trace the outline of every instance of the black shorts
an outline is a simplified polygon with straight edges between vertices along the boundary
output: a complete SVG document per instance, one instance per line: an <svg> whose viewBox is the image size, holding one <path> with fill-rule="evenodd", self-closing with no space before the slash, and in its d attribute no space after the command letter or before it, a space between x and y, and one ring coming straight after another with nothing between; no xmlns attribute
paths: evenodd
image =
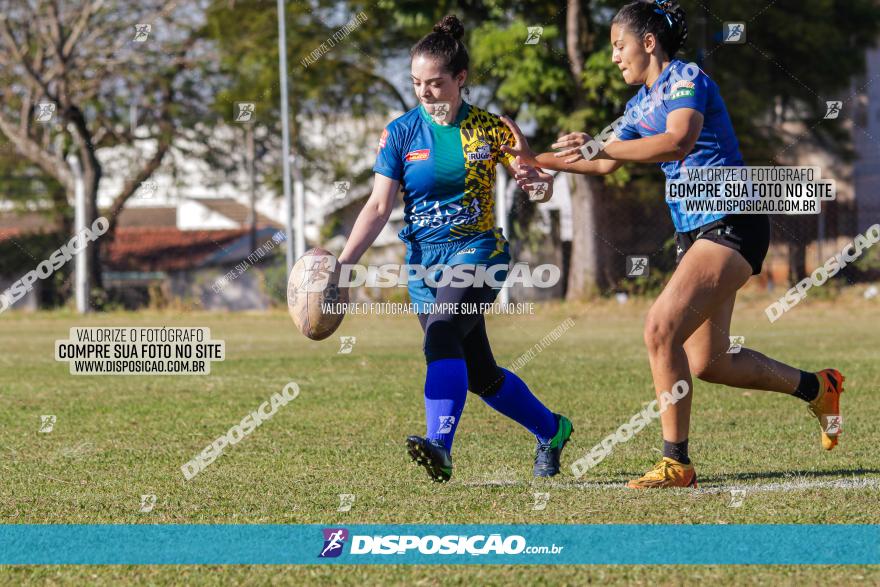
<svg viewBox="0 0 880 587"><path fill-rule="evenodd" d="M688 232L676 232L677 255L676 264L680 262L687 250L699 239L706 239L737 251L749 264L752 268L752 274L757 276L761 271L762 265L768 251L770 236L770 223L767 215L737 215L733 214Z"/></svg>

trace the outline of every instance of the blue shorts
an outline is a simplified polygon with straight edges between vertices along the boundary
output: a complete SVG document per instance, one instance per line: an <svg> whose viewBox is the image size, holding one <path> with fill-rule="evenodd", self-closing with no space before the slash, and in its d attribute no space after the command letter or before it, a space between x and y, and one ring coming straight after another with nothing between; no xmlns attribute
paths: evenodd
<svg viewBox="0 0 880 587"><path fill-rule="evenodd" d="M438 265L451 267L466 264L487 267L487 278L502 283L506 280L511 260L508 243L499 227L465 239L439 243L422 243L411 241L405 241L407 249L407 265L421 265L427 268ZM408 279L408 289L411 301L418 313L431 311L427 306L434 303L436 298L436 285L443 285L441 278L442 269L430 270L429 275L433 277L433 281L429 280L435 287L425 282L425 279ZM496 296L500 288L488 283L495 291Z"/></svg>

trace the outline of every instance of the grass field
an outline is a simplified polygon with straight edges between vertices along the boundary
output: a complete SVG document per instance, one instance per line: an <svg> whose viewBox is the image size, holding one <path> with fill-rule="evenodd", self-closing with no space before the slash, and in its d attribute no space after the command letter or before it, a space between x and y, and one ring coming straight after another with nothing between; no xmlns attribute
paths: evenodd
<svg viewBox="0 0 880 587"><path fill-rule="evenodd" d="M801 401L780 395L697 384L690 451L700 475L700 491L628 492L620 485L658 460L659 425L655 422L576 482L567 467L654 397L640 328L649 302L635 299L622 306L612 301L586 305L535 305L535 316L491 316L488 329L499 364L508 365L568 317L574 326L517 372L550 407L571 417L577 430L563 458L564 474L551 481L531 479L534 438L471 395L456 436L454 478L448 485L431 485L423 470L410 464L402 445L407 434L423 434L423 363L419 325L413 317L347 317L337 334L357 336L352 354L339 354L338 335L318 344L301 337L283 311L265 314L150 313L79 316L64 313L4 314L0 319L0 517L3 523L535 523L880 523L880 463L876 451L880 434L880 364L877 353L880 302L862 299L855 287L833 300L807 300L771 325L762 312L769 298L755 294L737 307L732 333L746 336L746 345L808 370L836 366L847 375L844 435L838 448L828 454L819 447L818 426ZM59 567L13 567L0 571L0 581L11 584L409 584L675 584L709 580L719 583L811 584L880 583L880 569L863 567L430 567ZM67 337L70 326L205 326L226 343L227 360L214 364L209 376L72 376L54 357L54 340ZM289 381L299 383L301 395L191 481L184 481L179 467ZM340 492L356 495L351 512L337 512ZM42 413L58 416L52 433L38 432ZM156 506L150 513L139 512L141 494L156 494ZM551 493L545 510L533 511L534 491ZM747 489L741 507L730 507L732 488Z"/></svg>

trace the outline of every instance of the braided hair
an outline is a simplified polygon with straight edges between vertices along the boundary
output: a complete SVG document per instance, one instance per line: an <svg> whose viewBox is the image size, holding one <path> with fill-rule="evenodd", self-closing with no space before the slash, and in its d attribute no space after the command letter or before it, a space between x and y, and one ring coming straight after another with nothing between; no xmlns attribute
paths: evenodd
<svg viewBox="0 0 880 587"><path fill-rule="evenodd" d="M678 52L687 40L688 32L685 12L675 0L636 0L622 7L612 20L612 24L617 24L624 27L641 38L650 33L654 35L664 52L671 58Z"/></svg>

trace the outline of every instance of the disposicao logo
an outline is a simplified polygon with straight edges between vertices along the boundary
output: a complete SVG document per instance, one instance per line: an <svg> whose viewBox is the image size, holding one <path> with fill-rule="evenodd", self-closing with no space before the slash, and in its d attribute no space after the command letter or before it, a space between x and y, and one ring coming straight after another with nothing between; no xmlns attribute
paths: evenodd
<svg viewBox="0 0 880 587"><path fill-rule="evenodd" d="M324 537L324 543L319 558L332 558L339 557L343 550L344 543L349 538L349 533L347 529L341 528L327 528L322 530Z"/></svg>

